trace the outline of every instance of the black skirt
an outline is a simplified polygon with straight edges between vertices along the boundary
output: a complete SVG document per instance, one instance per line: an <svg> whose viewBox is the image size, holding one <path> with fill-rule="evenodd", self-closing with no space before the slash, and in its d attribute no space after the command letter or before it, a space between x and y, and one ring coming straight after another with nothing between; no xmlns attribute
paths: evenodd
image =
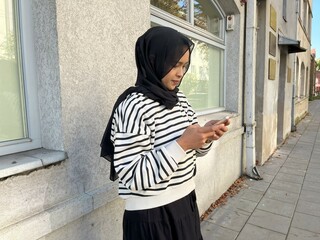
<svg viewBox="0 0 320 240"><path fill-rule="evenodd" d="M169 204L159 207L150 209L131 211L126 210L124 213L123 224L123 239L126 240L202 240L200 229L200 222L199 213L196 201L196 196L195 191L193 191L183 198Z"/></svg>

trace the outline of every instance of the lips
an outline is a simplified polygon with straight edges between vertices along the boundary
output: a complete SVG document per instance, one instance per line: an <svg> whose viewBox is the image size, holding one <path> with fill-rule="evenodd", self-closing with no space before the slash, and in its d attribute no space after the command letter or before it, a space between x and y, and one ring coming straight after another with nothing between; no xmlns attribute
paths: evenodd
<svg viewBox="0 0 320 240"><path fill-rule="evenodd" d="M181 80L172 80L172 83L175 85L179 85L180 81Z"/></svg>

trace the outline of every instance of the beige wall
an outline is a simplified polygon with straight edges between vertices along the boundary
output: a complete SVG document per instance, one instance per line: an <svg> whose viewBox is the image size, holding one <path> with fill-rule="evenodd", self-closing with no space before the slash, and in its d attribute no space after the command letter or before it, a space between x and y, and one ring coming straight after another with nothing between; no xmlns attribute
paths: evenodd
<svg viewBox="0 0 320 240"><path fill-rule="evenodd" d="M310 44L304 32L301 31L301 25L296 12L296 5L288 1L287 8L287 17L285 22L283 15L283 1L269 0L267 1L259 1L258 8L258 22L257 69L256 96L256 118L257 122L256 133L256 146L257 160L262 165L272 154L276 150L277 146L283 142L291 131L292 107L292 93L294 85L299 87L299 83L296 84L296 61L298 55L300 62L304 61L306 66L310 66ZM289 38L301 41L301 47L308 49L305 53L294 53L288 54L287 48L278 45L278 35L280 34ZM305 96L296 99L296 103L303 101L305 104L298 104L294 109L295 118L304 116L307 111L308 107L307 101L304 101ZM269 53L269 35L270 31L276 38L276 52L275 56ZM276 61L275 74L275 79L270 80L268 76L269 72L268 67L269 59ZM272 29L269 22L276 21L276 28ZM271 5L275 11L275 17L271 17ZM291 72L291 78L288 82L288 68ZM284 69L282 73L280 69Z"/></svg>

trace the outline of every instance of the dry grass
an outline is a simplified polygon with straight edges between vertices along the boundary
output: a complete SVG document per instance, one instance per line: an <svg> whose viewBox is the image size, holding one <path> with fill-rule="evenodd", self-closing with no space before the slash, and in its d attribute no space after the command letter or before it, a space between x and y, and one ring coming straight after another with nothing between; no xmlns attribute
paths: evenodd
<svg viewBox="0 0 320 240"><path fill-rule="evenodd" d="M201 221L206 220L208 217L213 211L215 209L221 206L226 204L229 198L234 196L239 193L240 190L246 186L245 181L247 178L246 176L242 176L234 182L224 194L217 200L213 203L211 205L207 210L200 218Z"/></svg>

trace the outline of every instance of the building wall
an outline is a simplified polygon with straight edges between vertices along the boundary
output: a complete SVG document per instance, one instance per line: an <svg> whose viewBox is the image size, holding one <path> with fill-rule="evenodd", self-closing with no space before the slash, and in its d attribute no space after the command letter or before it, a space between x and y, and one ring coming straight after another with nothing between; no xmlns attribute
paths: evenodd
<svg viewBox="0 0 320 240"><path fill-rule="evenodd" d="M300 62L304 61L304 66L310 69L310 43L307 39L306 35L301 33L301 28L296 11L296 4L292 4L288 2L286 17L284 17L283 10L283 1L268 0L270 1L258 1L257 36L257 60L256 97L256 145L257 161L262 165L276 149L278 145L282 143L291 131L292 111L294 111L294 119L303 117L307 111L308 107L307 96L300 96L295 101L295 109L292 108L292 96L293 88L297 86L299 88L299 83L296 83L297 56L298 54ZM287 46L282 46L278 45L279 35L292 39L301 41L301 47L308 49L305 53L293 53L289 54ZM275 65L271 67L268 65L271 61ZM304 81L307 84L308 79Z"/></svg>
<svg viewBox="0 0 320 240"><path fill-rule="evenodd" d="M320 71L316 71L315 87L315 91L317 96L319 95L320 91Z"/></svg>
<svg viewBox="0 0 320 240"><path fill-rule="evenodd" d="M295 100L295 106L294 123L296 124L307 114L308 110L308 104L310 77L311 59L310 61L311 49L311 39L310 28L311 22L309 17L311 10L312 4L312 0L304 1L300 0L300 7L298 15L297 30L297 37L301 42L301 46L306 49L306 52L298 53L296 55L297 60L298 64L296 64L296 77L295 81L296 85Z"/></svg>
<svg viewBox="0 0 320 240"><path fill-rule="evenodd" d="M109 163L99 157L100 151L99 145L114 102L120 93L135 82L136 72L134 53L135 40L150 26L150 0L105 1L101 0L87 1L32 0L33 15L38 84L39 104L43 147L47 149L65 151L69 157L60 163L43 168L9 177L0 181L0 227L0 239L122 239L122 218L124 203L117 195L117 182L109 182ZM198 160L198 171L196 179L199 208L202 214L242 173L243 168L242 157L242 76L244 20L244 7L237 1L219 1L224 11L229 14L235 14L236 22L234 31L226 32L226 82L229 87L226 90L226 107L228 111L238 112L238 116L234 118L228 132L219 142L215 143L211 152ZM221 118L221 112L198 116L201 124L209 120Z"/></svg>
<svg viewBox="0 0 320 240"><path fill-rule="evenodd" d="M4 239L122 239L122 218L124 203L117 195L117 182L109 182L109 163L99 157L100 151L99 144L114 103L120 93L135 82L136 70L134 55L134 47L137 37L150 27L150 0L105 1L101 0L88 1L32 0L34 42L37 67L38 88L42 144L44 148L66 152L68 157L65 161L47 167L5 178L0 180L0 237ZM294 107L294 119L295 123L306 114L308 107L307 93L301 95L300 70L302 65L309 70L310 52L287 55L287 48L278 46L278 35L282 34L293 39L301 40L301 46L310 50L310 42L304 26L297 17L295 4L287 4L287 18L285 22L282 15L282 1L272 0L258 0L257 24L256 81L256 159L262 164L268 159L280 142L286 138L291 129L292 115L292 90L296 85ZM244 95L243 82L245 8L239 1L227 0L217 0L226 15L233 14L235 18L235 26L233 31L226 31L225 70L226 87L225 92L226 111L199 115L200 124L213 119L217 119L229 112L238 113L229 127L229 132L219 141L214 143L209 155L198 159L196 182L196 189L200 214L216 201L245 170L246 162L244 153L243 102ZM271 30L270 23L271 6L275 10L276 28ZM274 55L270 53L270 31L276 38ZM274 78L270 79L269 60L276 61ZM308 74L306 73L305 88L308 89Z"/></svg>
<svg viewBox="0 0 320 240"><path fill-rule="evenodd" d="M316 63L315 59L316 55L315 53L315 49L313 49L311 50L310 61L310 82L308 92L309 90L309 100L312 100L312 96L313 98L315 95L315 88L316 70Z"/></svg>
<svg viewBox="0 0 320 240"><path fill-rule="evenodd" d="M113 104L117 96L128 86L135 82L136 72L134 53L135 40L149 27L150 22L149 1L126 1L124 5L116 1L72 1L34 0L32 6L34 21L35 49L36 49L39 101L43 146L48 149L67 151L68 158L62 163L5 179L0 182L1 201L0 235L2 239L37 239L54 232L54 239L121 239L121 227L123 203L117 196L116 184L109 181L109 166L106 161L99 157L100 149L99 145Z"/></svg>

